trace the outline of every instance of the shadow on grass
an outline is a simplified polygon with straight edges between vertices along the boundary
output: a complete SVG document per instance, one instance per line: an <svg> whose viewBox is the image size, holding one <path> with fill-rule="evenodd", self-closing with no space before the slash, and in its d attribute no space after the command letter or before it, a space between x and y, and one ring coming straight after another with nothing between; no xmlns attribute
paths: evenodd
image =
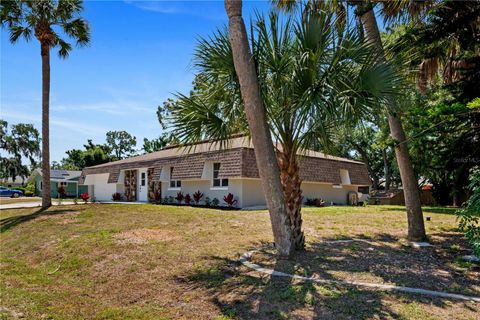
<svg viewBox="0 0 480 320"><path fill-rule="evenodd" d="M68 209L50 210L41 208L30 214L24 215L19 215L6 218L0 220L0 234L22 223L30 221L42 216L51 216L69 213L74 212L78 212L79 210Z"/></svg>
<svg viewBox="0 0 480 320"><path fill-rule="evenodd" d="M430 213L445 214L454 215L458 208L444 207L422 207L422 211L425 213ZM392 208L390 207L383 207L379 206L381 211L404 211L405 207Z"/></svg>
<svg viewBox="0 0 480 320"><path fill-rule="evenodd" d="M413 302L422 306L427 310L433 305L446 310L450 307L443 299L418 295L373 290L346 284L322 284L295 280L291 278L271 277L249 269L242 265L238 261L216 256L205 257L212 262L210 266L195 270L177 280L191 289L205 290L210 298L227 318L252 319L274 319L291 318L334 319L401 318L397 308L391 308L400 302L406 304ZM447 236L442 239L442 245L431 249L419 250L400 245L395 238L389 235L380 234L373 238L363 237L368 242L330 242L338 239L324 239L311 245L306 251L296 253L290 260L279 259L274 253L271 247L265 245L252 257L252 261L264 267L286 273L307 276L315 276L321 279L337 281L347 280L374 283L384 283L479 296L480 272L472 271L476 274L467 276L449 264L457 252L453 253L449 251L452 243L458 244L460 236L456 235L454 240ZM467 311L472 306L460 301ZM397 300L392 303L385 303L384 298Z"/></svg>

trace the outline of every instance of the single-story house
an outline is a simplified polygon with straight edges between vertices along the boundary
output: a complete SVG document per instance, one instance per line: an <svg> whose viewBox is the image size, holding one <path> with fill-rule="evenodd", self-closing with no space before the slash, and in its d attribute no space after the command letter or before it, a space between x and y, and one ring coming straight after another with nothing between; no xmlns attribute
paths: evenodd
<svg viewBox="0 0 480 320"><path fill-rule="evenodd" d="M217 142L201 142L194 145L179 147L169 147L160 151L85 168L82 172L79 183L88 186L88 192L100 201L111 201L113 193L121 193L126 200L144 202L153 201L156 195L162 197L175 197L178 192L192 195L198 190L211 199L217 198L222 204L224 195L232 193L237 201L237 207L264 206L266 203L258 172L253 146L247 138L239 137L230 140L226 147ZM348 202L347 198L353 194L360 199L367 194L371 182L365 164L348 159L330 156L314 151L308 151L299 156L300 172L304 201L308 198L321 198L327 203L344 204Z"/></svg>
<svg viewBox="0 0 480 320"><path fill-rule="evenodd" d="M88 187L83 185L79 184L79 180L82 173L82 171L64 170L50 170L51 194L52 198L58 198L58 188L63 187L66 193L67 197L72 198L79 198L79 195L83 193L88 191ZM42 169L35 169L28 180L33 182L35 186L35 194L41 197L43 188L42 175Z"/></svg>

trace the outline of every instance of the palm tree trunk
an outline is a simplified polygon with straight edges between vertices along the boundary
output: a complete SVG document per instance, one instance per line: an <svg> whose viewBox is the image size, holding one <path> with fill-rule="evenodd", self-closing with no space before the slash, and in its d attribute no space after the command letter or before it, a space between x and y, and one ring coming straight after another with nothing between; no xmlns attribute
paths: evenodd
<svg viewBox="0 0 480 320"><path fill-rule="evenodd" d="M396 102L392 96L386 96L388 107L388 119L391 136L395 142L395 152L403 187L408 221L408 238L412 241L421 241L426 239L426 236L420 199L418 188L418 182L415 175L408 150L405 134L400 117L396 112ZM368 40L382 53L382 59L386 59L383 52L383 47L376 19L372 7L362 13L361 19L364 26Z"/></svg>
<svg viewBox="0 0 480 320"><path fill-rule="evenodd" d="M292 155L285 147L283 152L279 154L278 159L280 170L280 176L282 184L286 206L287 213L290 220L290 224L292 235L292 239L296 250L303 250L305 247L305 238L302 229L301 207L302 203L302 199L301 180L299 174L299 167L297 161L296 155Z"/></svg>
<svg viewBox="0 0 480 320"><path fill-rule="evenodd" d="M49 106L50 84L50 46L47 44L41 44L42 70L42 180L42 208L47 208L51 206L50 170L49 139Z"/></svg>
<svg viewBox="0 0 480 320"><path fill-rule="evenodd" d="M251 52L249 46L244 22L242 16L242 1L236 0L225 0L225 6L229 21L228 27L235 68L239 80L242 97L254 147L257 165L270 215L276 249L281 256L290 256L294 249L285 203L278 164L266 118L265 109L260 95L258 81Z"/></svg>

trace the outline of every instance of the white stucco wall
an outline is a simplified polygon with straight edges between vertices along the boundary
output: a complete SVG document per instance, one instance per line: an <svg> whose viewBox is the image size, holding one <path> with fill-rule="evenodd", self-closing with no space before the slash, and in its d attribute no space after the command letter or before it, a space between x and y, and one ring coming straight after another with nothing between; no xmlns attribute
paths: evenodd
<svg viewBox="0 0 480 320"><path fill-rule="evenodd" d="M205 179L197 180L182 180L182 188L169 188L169 177L161 175L162 189L162 198L171 196L175 197L180 190L184 195L189 194L193 197L193 193L199 190L204 193L203 202L206 197L219 199L221 205L225 205L222 198L229 193L232 193L238 201L237 206L239 207L262 206L266 205L260 179L241 179L229 178L229 187L219 188L212 188L212 180ZM332 184L326 184L310 182L303 182L302 187L304 202L308 198L322 198L329 204L332 202L336 204L346 204L348 191L357 191L357 186L344 185L340 188L334 188ZM101 174L92 174L87 176L84 184L89 186L89 192L99 201L111 201L112 194L116 192L124 193L123 179L119 179L119 183L108 183L108 172Z"/></svg>
<svg viewBox="0 0 480 320"><path fill-rule="evenodd" d="M261 183L260 179L243 179L242 182L243 197L243 201L244 207L257 206L262 206L266 205L266 202Z"/></svg>
<svg viewBox="0 0 480 320"><path fill-rule="evenodd" d="M229 186L220 188L213 188L211 185L211 180L182 180L182 186L180 189L176 188L169 188L169 181L167 180L162 181L162 198L171 196L175 197L180 190L185 196L188 192L192 198L193 202L193 194L198 190L204 194L204 197L202 199L202 203L207 196L211 199L216 198L220 201L220 205L226 205L223 201L223 197L229 193L232 193L238 202L236 206L243 207L242 186L242 179L229 179Z"/></svg>
<svg viewBox="0 0 480 320"><path fill-rule="evenodd" d="M332 184L325 184L310 182L302 182L302 188L304 200L305 202L307 198L320 198L326 201L328 205L332 202L336 204L347 204L347 196L348 192L352 191L357 192L357 186L347 185L342 185L341 188L334 188Z"/></svg>
<svg viewBox="0 0 480 320"><path fill-rule="evenodd" d="M115 192L119 192L123 193L123 184L108 183L109 173L103 173L101 174L93 174L87 175L84 184L89 186L88 190L91 196L95 197L96 201L112 201L112 196Z"/></svg>

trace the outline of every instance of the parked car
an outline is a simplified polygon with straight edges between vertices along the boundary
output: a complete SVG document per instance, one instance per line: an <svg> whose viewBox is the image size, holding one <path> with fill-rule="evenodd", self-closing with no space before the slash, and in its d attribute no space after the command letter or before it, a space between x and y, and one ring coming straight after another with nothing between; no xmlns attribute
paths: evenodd
<svg viewBox="0 0 480 320"><path fill-rule="evenodd" d="M0 196L3 197L10 197L17 198L21 196L23 196L23 192L21 190L13 189L8 188L3 186L0 186Z"/></svg>

